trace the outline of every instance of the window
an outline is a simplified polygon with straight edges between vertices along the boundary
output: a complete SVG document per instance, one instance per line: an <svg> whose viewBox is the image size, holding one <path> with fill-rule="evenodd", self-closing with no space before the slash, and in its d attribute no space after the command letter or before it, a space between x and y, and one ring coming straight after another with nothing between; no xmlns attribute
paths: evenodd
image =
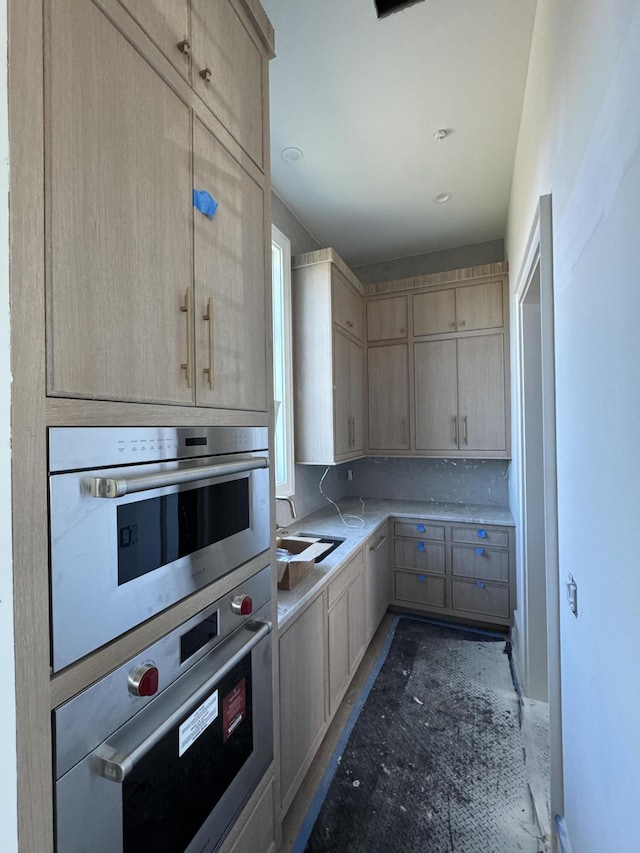
<svg viewBox="0 0 640 853"><path fill-rule="evenodd" d="M291 337L291 252L289 239L273 225L272 228L272 262L274 365L275 434L274 435L276 496L291 496L294 492L293 414L292 350Z"/></svg>

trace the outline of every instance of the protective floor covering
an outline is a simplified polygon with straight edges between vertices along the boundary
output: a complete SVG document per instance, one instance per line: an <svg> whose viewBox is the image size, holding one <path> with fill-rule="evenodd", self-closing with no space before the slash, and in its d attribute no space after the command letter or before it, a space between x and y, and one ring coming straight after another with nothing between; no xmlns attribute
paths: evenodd
<svg viewBox="0 0 640 853"><path fill-rule="evenodd" d="M404 617L398 621L389 652L352 731L304 850L308 853L373 853L377 851L409 853L536 853L540 851L524 765L517 696L512 684L504 640Z"/></svg>

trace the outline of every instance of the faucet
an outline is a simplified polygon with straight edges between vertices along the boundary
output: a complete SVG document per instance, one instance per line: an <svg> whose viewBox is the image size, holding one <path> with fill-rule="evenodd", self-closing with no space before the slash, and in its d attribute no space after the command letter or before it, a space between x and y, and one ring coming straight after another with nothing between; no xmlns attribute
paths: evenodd
<svg viewBox="0 0 640 853"><path fill-rule="evenodd" d="M281 500L286 501L289 505L292 519L297 519L297 514L296 509L294 501L291 497L280 496L276 496L276 501Z"/></svg>
<svg viewBox="0 0 640 853"><path fill-rule="evenodd" d="M285 501L288 503L290 510L292 519L296 519L297 517L296 509L295 504L292 498L283 496L276 496L276 501L281 500ZM276 520L276 536L280 536L289 533L287 529L278 525Z"/></svg>

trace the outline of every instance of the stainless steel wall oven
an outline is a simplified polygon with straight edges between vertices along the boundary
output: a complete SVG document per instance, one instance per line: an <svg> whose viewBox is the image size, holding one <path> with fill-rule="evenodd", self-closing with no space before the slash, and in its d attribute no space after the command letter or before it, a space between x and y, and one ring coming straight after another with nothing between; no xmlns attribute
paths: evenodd
<svg viewBox="0 0 640 853"><path fill-rule="evenodd" d="M49 432L49 485L53 671L59 670L270 548L267 428L78 428L52 428Z"/></svg>
<svg viewBox="0 0 640 853"><path fill-rule="evenodd" d="M56 765L55 808L57 853L215 853L273 758L273 742L270 571L268 566L233 591L54 711L54 734Z"/></svg>

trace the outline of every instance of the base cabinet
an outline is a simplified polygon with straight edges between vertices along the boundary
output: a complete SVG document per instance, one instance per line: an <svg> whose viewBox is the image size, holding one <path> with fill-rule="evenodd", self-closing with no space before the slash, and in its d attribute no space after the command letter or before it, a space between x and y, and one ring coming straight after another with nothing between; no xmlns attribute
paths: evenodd
<svg viewBox="0 0 640 853"><path fill-rule="evenodd" d="M325 596L323 592L279 637L280 699L280 743L281 807L284 813L289 806L309 766L325 732L326 713L325 708Z"/></svg>
<svg viewBox="0 0 640 853"><path fill-rule="evenodd" d="M258 790L250 800L245 809L241 814L238 822L242 824L242 828L237 835L232 831L227 841L221 848L221 853L274 853L276 848L274 810L274 784L272 779L263 791Z"/></svg>
<svg viewBox="0 0 640 853"><path fill-rule="evenodd" d="M365 643L365 605L363 552L359 551L346 565L336 580L329 585L328 596L329 609L328 614L329 712L333 716L364 653Z"/></svg>
<svg viewBox="0 0 640 853"><path fill-rule="evenodd" d="M365 547L365 587L366 609L366 628L365 635L366 643L370 642L385 614L388 608L390 600L390 551L389 526L386 522L383 527L379 528L369 539Z"/></svg>
<svg viewBox="0 0 640 853"><path fill-rule="evenodd" d="M475 622L505 626L512 624L515 604L514 571L514 531L512 527L489 526L463 523L437 522L417 519L413 521L394 521L394 549L392 603L398 607L422 610L444 618L454 617Z"/></svg>

